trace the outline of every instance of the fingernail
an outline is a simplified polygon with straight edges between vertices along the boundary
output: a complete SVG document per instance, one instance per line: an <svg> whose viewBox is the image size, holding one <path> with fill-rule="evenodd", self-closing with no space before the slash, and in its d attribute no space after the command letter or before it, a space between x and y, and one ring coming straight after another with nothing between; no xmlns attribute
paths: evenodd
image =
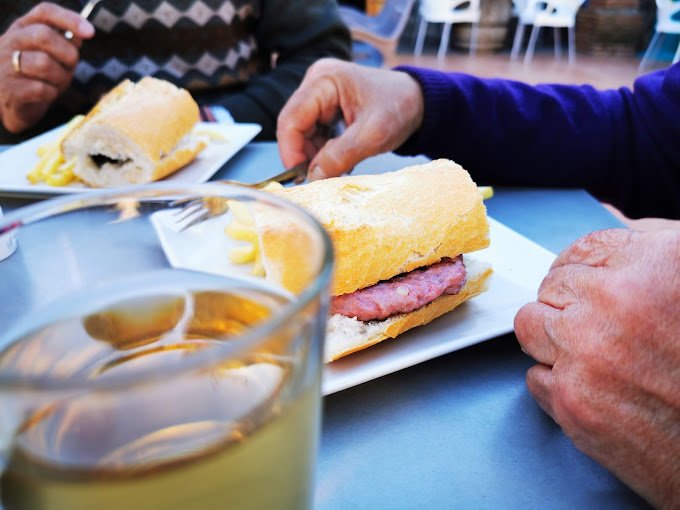
<svg viewBox="0 0 680 510"><path fill-rule="evenodd" d="M84 19L82 19L79 24L79 31L82 37L90 37L94 35L95 31L94 26L88 21Z"/></svg>
<svg viewBox="0 0 680 510"><path fill-rule="evenodd" d="M309 175L309 180L311 181L320 180L328 178L328 176L322 168L318 165L317 164L311 171Z"/></svg>

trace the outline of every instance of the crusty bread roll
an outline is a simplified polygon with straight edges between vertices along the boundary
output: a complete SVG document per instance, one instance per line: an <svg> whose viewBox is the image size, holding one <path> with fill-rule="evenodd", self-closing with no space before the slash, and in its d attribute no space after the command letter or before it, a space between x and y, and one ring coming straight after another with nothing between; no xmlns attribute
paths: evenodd
<svg viewBox="0 0 680 510"><path fill-rule="evenodd" d="M418 268L484 248L489 245L489 229L482 197L468 173L457 164L447 160L438 160L385 174L341 177L314 182L301 186L274 191L276 195L289 200L306 209L319 220L329 234L335 251L336 261L331 294L335 296L353 292ZM471 263L464 288L457 295L443 295L413 312L394 315L386 319L366 322L336 314L330 318L327 334L326 361L330 361L431 321L485 290L491 268ZM268 278L297 294L309 283L314 268L305 263L305 242L311 237L298 226L273 217L261 218L257 220L263 261ZM472 260L465 256L466 265Z"/></svg>
<svg viewBox="0 0 680 510"><path fill-rule="evenodd" d="M62 143L62 151L67 161L76 158L74 173L85 183L94 187L106 187L146 183L161 179L191 162L205 146L204 142L190 136L192 128L199 120L199 108L187 91L163 80L147 77L135 84L126 79L103 97Z"/></svg>
<svg viewBox="0 0 680 510"><path fill-rule="evenodd" d="M482 198L470 176L460 165L448 160L442 159L384 174L348 176L317 181L301 186L272 192L299 205L316 217L328 232L334 245L336 261L332 295L345 294L417 268L435 263L445 257L451 257L485 248L489 243L486 210ZM297 269L287 262L292 254L285 249L263 243L263 261L268 273L280 274L280 281L291 280L285 273Z"/></svg>

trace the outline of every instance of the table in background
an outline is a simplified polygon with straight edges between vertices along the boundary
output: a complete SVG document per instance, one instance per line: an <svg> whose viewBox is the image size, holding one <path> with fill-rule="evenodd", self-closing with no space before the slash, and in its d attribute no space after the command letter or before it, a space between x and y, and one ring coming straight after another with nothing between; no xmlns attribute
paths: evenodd
<svg viewBox="0 0 680 510"><path fill-rule="evenodd" d="M575 449L556 424L539 409L526 390L524 375L533 362L520 351L514 335L506 335L398 372L325 398L315 506L316 510L492 508L645 508L647 504L599 465ZM500 188L487 204L490 215L551 251L558 252L578 237L592 230L621 226L597 201L581 190L516 189ZM248 181L276 173L282 169L274 143L257 143L248 145L215 176ZM402 158L389 154L370 159L358 166L355 173L392 170L426 159L422 158ZM8 211L32 201L0 197L0 205Z"/></svg>

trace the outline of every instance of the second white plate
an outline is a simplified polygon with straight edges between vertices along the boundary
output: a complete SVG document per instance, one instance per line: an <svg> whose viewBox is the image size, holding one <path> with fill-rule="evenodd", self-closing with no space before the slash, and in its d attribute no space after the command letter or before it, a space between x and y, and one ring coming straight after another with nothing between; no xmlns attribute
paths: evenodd
<svg viewBox="0 0 680 510"><path fill-rule="evenodd" d="M61 187L50 186L43 183L31 184L25 176L38 162L37 148L55 139L65 126L61 126L19 144L0 153L0 194L13 195L56 195L69 193L90 191L94 189L77 183ZM197 157L193 162L163 180L174 182L193 184L205 182L262 130L259 124L243 124L198 123L197 128L214 132L224 137L224 142L211 142Z"/></svg>
<svg viewBox="0 0 680 510"><path fill-rule="evenodd" d="M489 217L491 247L475 253L471 257L490 263L494 271L489 283L489 290L445 315L428 324L409 331L394 340L387 340L324 366L323 393L328 395L453 351L511 332L515 315L521 306L536 299L537 289L555 257L552 253ZM174 267L244 278L253 278L248 274L251 266L230 264L227 255L231 247L240 243L223 234L224 228L230 221L230 214L217 217L181 233L173 218L172 212L162 211L152 215L152 221L170 264ZM196 239L202 239L201 250L196 250Z"/></svg>

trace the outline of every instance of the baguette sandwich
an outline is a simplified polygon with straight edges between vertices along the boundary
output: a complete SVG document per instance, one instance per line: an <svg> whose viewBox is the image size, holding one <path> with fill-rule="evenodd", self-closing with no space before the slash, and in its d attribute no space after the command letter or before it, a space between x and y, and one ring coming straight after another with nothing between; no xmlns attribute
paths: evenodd
<svg viewBox="0 0 680 510"><path fill-rule="evenodd" d="M489 229L481 194L467 172L449 160L438 160L430 163L411 167L392 173L334 178L272 192L308 210L328 231L334 247L336 261L326 342L325 361L332 361L429 322L484 291L491 268L464 255L489 245ZM262 260L268 278L295 292L297 281L310 281L303 263L291 263L300 258L301 243L294 242L296 226L273 222L258 225Z"/></svg>
<svg viewBox="0 0 680 510"><path fill-rule="evenodd" d="M74 174L81 180L92 187L103 187L147 183L164 178L192 161L205 146L204 142L191 136L192 129L199 120L199 108L187 91L163 80L147 77L136 83L126 80L107 93L61 143L65 161L75 160Z"/></svg>

